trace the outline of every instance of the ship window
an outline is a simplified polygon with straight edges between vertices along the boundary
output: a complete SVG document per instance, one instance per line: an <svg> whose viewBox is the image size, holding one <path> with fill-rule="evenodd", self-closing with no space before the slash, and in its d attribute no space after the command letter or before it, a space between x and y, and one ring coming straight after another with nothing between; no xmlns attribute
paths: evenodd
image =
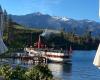
<svg viewBox="0 0 100 80"><path fill-rule="evenodd" d="M31 51L30 54L33 54Z"/></svg>

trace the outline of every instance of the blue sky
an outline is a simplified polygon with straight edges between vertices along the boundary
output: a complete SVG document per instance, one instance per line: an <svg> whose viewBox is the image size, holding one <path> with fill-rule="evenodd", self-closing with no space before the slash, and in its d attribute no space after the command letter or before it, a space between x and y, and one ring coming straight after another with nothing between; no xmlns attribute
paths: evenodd
<svg viewBox="0 0 100 80"><path fill-rule="evenodd" d="M31 13L36 12L40 12L45 14L49 14L55 16L65 16L71 18L78 19L76 20L84 19L88 19L93 20L100 21L99 16L99 0L0 0L0 3L3 9L6 9L9 14L20 15Z"/></svg>

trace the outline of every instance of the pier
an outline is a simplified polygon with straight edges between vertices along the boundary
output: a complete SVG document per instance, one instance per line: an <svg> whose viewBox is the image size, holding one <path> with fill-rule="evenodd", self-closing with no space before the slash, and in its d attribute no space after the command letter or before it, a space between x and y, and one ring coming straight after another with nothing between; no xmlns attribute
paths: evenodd
<svg viewBox="0 0 100 80"><path fill-rule="evenodd" d="M1 59L11 59L16 60L16 59L27 62L30 61L31 61L31 64L39 63L43 64L41 63L46 64L47 64L47 58L43 56L10 56L8 57L0 57L1 61L3 60Z"/></svg>

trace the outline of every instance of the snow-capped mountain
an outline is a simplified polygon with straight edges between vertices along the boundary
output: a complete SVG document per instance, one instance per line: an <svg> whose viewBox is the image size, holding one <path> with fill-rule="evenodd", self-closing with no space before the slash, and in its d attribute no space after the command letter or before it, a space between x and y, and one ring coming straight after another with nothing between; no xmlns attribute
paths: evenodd
<svg viewBox="0 0 100 80"><path fill-rule="evenodd" d="M52 18L56 19L57 20L67 21L71 19L64 17L53 16Z"/></svg>
<svg viewBox="0 0 100 80"><path fill-rule="evenodd" d="M36 13L35 13L24 15L19 16L15 15L12 15L13 22L14 21L18 23L27 26L25 27L41 28L56 29L58 30L64 28L66 32L67 31L73 31L74 29L75 33L79 34L83 34L87 29L87 28L92 31L93 35L98 35L96 34L100 35L100 23L95 21L85 19L83 20L77 20L65 17L53 16L51 16L47 14L43 14L39 12Z"/></svg>

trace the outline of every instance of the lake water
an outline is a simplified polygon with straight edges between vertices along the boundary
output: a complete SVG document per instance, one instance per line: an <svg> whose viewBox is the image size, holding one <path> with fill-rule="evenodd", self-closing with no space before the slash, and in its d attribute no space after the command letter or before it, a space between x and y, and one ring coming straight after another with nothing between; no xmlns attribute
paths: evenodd
<svg viewBox="0 0 100 80"><path fill-rule="evenodd" d="M72 60L72 64L61 64L53 63L49 64L49 68L50 68L52 72L55 77L58 77L62 80L100 80L100 70L96 67L93 65L93 61L96 51L74 51L73 53Z"/></svg>
<svg viewBox="0 0 100 80"><path fill-rule="evenodd" d="M65 64L59 63L49 63L48 66L50 70L51 70L53 75L58 78L62 80L100 80L100 70L96 67L93 65L93 61L96 51L73 51L72 59L72 63ZM16 63L20 64L18 63L20 63L19 59ZM10 63L12 61L11 59ZM28 66L30 66L29 64Z"/></svg>

